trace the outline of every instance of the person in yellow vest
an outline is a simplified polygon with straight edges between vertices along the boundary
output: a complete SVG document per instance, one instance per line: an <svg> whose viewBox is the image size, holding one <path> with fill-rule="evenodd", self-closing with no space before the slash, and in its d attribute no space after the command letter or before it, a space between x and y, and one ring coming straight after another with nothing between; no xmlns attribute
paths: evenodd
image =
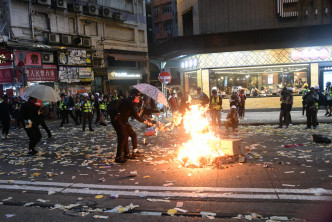
<svg viewBox="0 0 332 222"><path fill-rule="evenodd" d="M105 118L107 114L106 109L107 105L106 101L102 95L101 94L101 99L100 97L101 101L99 102L100 116L100 121L99 119L100 125L107 126L107 124L105 122Z"/></svg>
<svg viewBox="0 0 332 222"><path fill-rule="evenodd" d="M213 89L212 87L212 93L210 99L210 106L209 104L210 110L210 114L212 121L212 126L215 127L216 125L217 120L218 122L218 126L221 126L221 117L222 103L222 99L220 95L218 94L217 89L215 86Z"/></svg>
<svg viewBox="0 0 332 222"><path fill-rule="evenodd" d="M76 98L75 109L75 111L76 123L77 121L80 125L82 121L82 103L79 97Z"/></svg>
<svg viewBox="0 0 332 222"><path fill-rule="evenodd" d="M88 97L88 94L86 93L83 94L84 98L84 101L82 105L83 113L83 123L82 130L85 131L86 121L88 118L89 130L91 131L95 131L92 128L92 116L93 108L91 103Z"/></svg>
<svg viewBox="0 0 332 222"><path fill-rule="evenodd" d="M65 94L61 94L61 99L59 103L59 109L62 121L60 125L62 128L63 126L64 122L65 124L66 119L68 124L67 108L65 104Z"/></svg>

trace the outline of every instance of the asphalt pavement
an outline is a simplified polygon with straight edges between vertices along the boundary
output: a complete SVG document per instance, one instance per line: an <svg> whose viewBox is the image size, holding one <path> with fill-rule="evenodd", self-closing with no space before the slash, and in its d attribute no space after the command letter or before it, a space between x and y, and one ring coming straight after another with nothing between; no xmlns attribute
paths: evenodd
<svg viewBox="0 0 332 222"><path fill-rule="evenodd" d="M293 125L286 129L273 129L278 122L279 111L271 112L247 112L244 119L240 120L239 132L235 134L222 128L216 133L222 138L241 139L247 152L245 162L241 163L237 161L218 165L206 165L200 168L182 166L177 159L177 152L188 138L182 127L176 127L170 131L160 132L157 136L143 137L145 126L135 121L131 122L137 132L139 147L146 155L122 164L113 163L116 149L116 135L110 123L107 127L94 126L95 132L82 132L80 126L75 126L73 121L61 129L59 120L47 121L53 134L53 139L47 139L46 132L42 130L43 138L37 147L39 156L27 156L28 139L23 129L11 130L9 139L0 141L0 214L0 221L149 221L176 221L223 220L253 219L267 221L296 220L325 221L331 212L332 192L332 144L317 144L312 141L312 134L319 134L331 138L332 126L332 118L323 116L325 114L320 110L319 117L320 124L317 130L304 130L306 120L299 111L292 112ZM130 177L130 171L137 171L137 177ZM172 209L179 207L174 217ZM165 123L169 121L169 117L161 120Z"/></svg>

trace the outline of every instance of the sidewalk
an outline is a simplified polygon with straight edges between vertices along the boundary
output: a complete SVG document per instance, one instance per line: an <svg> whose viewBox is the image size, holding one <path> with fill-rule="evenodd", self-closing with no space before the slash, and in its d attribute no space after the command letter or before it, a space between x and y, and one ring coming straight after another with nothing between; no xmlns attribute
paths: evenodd
<svg viewBox="0 0 332 222"><path fill-rule="evenodd" d="M277 111L265 111L257 112L249 111L245 113L245 117L243 119L239 119L239 125L266 125L264 124L271 125L278 125L279 123L279 116L280 112L279 110ZM302 111L293 111L291 112L292 124L306 124L306 115L302 116ZM325 110L319 110L318 115L318 122L321 123L332 123L332 117L330 116L331 117L324 116L325 112ZM227 110L222 113L222 118L221 116L222 121L226 121L226 117L229 111ZM172 120L172 118L169 113L168 116L165 120L168 122Z"/></svg>

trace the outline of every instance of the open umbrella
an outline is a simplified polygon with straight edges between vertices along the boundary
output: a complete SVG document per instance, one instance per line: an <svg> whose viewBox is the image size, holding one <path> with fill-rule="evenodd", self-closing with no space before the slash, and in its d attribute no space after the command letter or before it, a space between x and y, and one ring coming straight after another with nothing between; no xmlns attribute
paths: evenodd
<svg viewBox="0 0 332 222"><path fill-rule="evenodd" d="M133 86L133 88L135 88L141 92L142 93L150 97L159 103L161 103L166 106L168 107L169 106L166 98L164 94L157 88L151 85L144 83L140 84L138 84Z"/></svg>
<svg viewBox="0 0 332 222"><path fill-rule="evenodd" d="M36 85L27 89L25 92L27 96L32 97L39 99L43 101L57 102L57 101L61 100L61 99L57 92L52 88L48 86L42 85Z"/></svg>

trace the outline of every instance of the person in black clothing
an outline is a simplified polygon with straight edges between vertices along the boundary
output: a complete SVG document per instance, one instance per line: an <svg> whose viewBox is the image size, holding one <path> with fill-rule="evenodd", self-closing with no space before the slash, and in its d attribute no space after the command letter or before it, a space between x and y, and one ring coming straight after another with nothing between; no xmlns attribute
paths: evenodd
<svg viewBox="0 0 332 222"><path fill-rule="evenodd" d="M52 136L51 132L47 126L45 122L45 118L44 113L45 112L42 106L41 106L39 110L38 111L38 124L42 126L47 133L48 134L48 138L51 138Z"/></svg>
<svg viewBox="0 0 332 222"><path fill-rule="evenodd" d="M10 102L9 104L9 99L7 95L4 95L3 97L3 101L0 105L0 119L3 125L2 134L2 139L7 139L8 137L9 130L10 126L10 120L11 122L10 115L14 114L13 113L12 106Z"/></svg>
<svg viewBox="0 0 332 222"><path fill-rule="evenodd" d="M111 115L111 122L117 134L118 140L117 152L115 162L122 163L126 162L126 158L131 159L135 158L135 152L131 156L129 153L128 137L132 137L133 150L137 150L137 135L128 122L129 117L133 116L138 121L146 124L153 123L148 121L137 115L136 111L135 106L139 101L139 96L140 92L134 88L130 93L129 97L125 99L122 99L117 108L117 112ZM124 157L123 155L124 152Z"/></svg>
<svg viewBox="0 0 332 222"><path fill-rule="evenodd" d="M311 87L309 92L303 97L304 104L305 104L307 120L307 127L304 129L311 129L311 126L313 126L313 129L316 129L317 123L317 115L318 107L319 97L314 88L312 87Z"/></svg>
<svg viewBox="0 0 332 222"><path fill-rule="evenodd" d="M39 129L39 120L38 113L39 107L35 105L36 101L38 100L34 99L36 98L30 97L28 101L28 103L24 104L21 109L22 115L26 123L24 128L29 138L29 150L28 154L33 155L37 154L38 152L35 148L35 147L41 139L42 135Z"/></svg>
<svg viewBox="0 0 332 222"><path fill-rule="evenodd" d="M100 123L100 109L99 105L100 101L99 97L99 93L95 93L94 102L94 109L96 114L96 118L95 123L96 125L99 121Z"/></svg>

